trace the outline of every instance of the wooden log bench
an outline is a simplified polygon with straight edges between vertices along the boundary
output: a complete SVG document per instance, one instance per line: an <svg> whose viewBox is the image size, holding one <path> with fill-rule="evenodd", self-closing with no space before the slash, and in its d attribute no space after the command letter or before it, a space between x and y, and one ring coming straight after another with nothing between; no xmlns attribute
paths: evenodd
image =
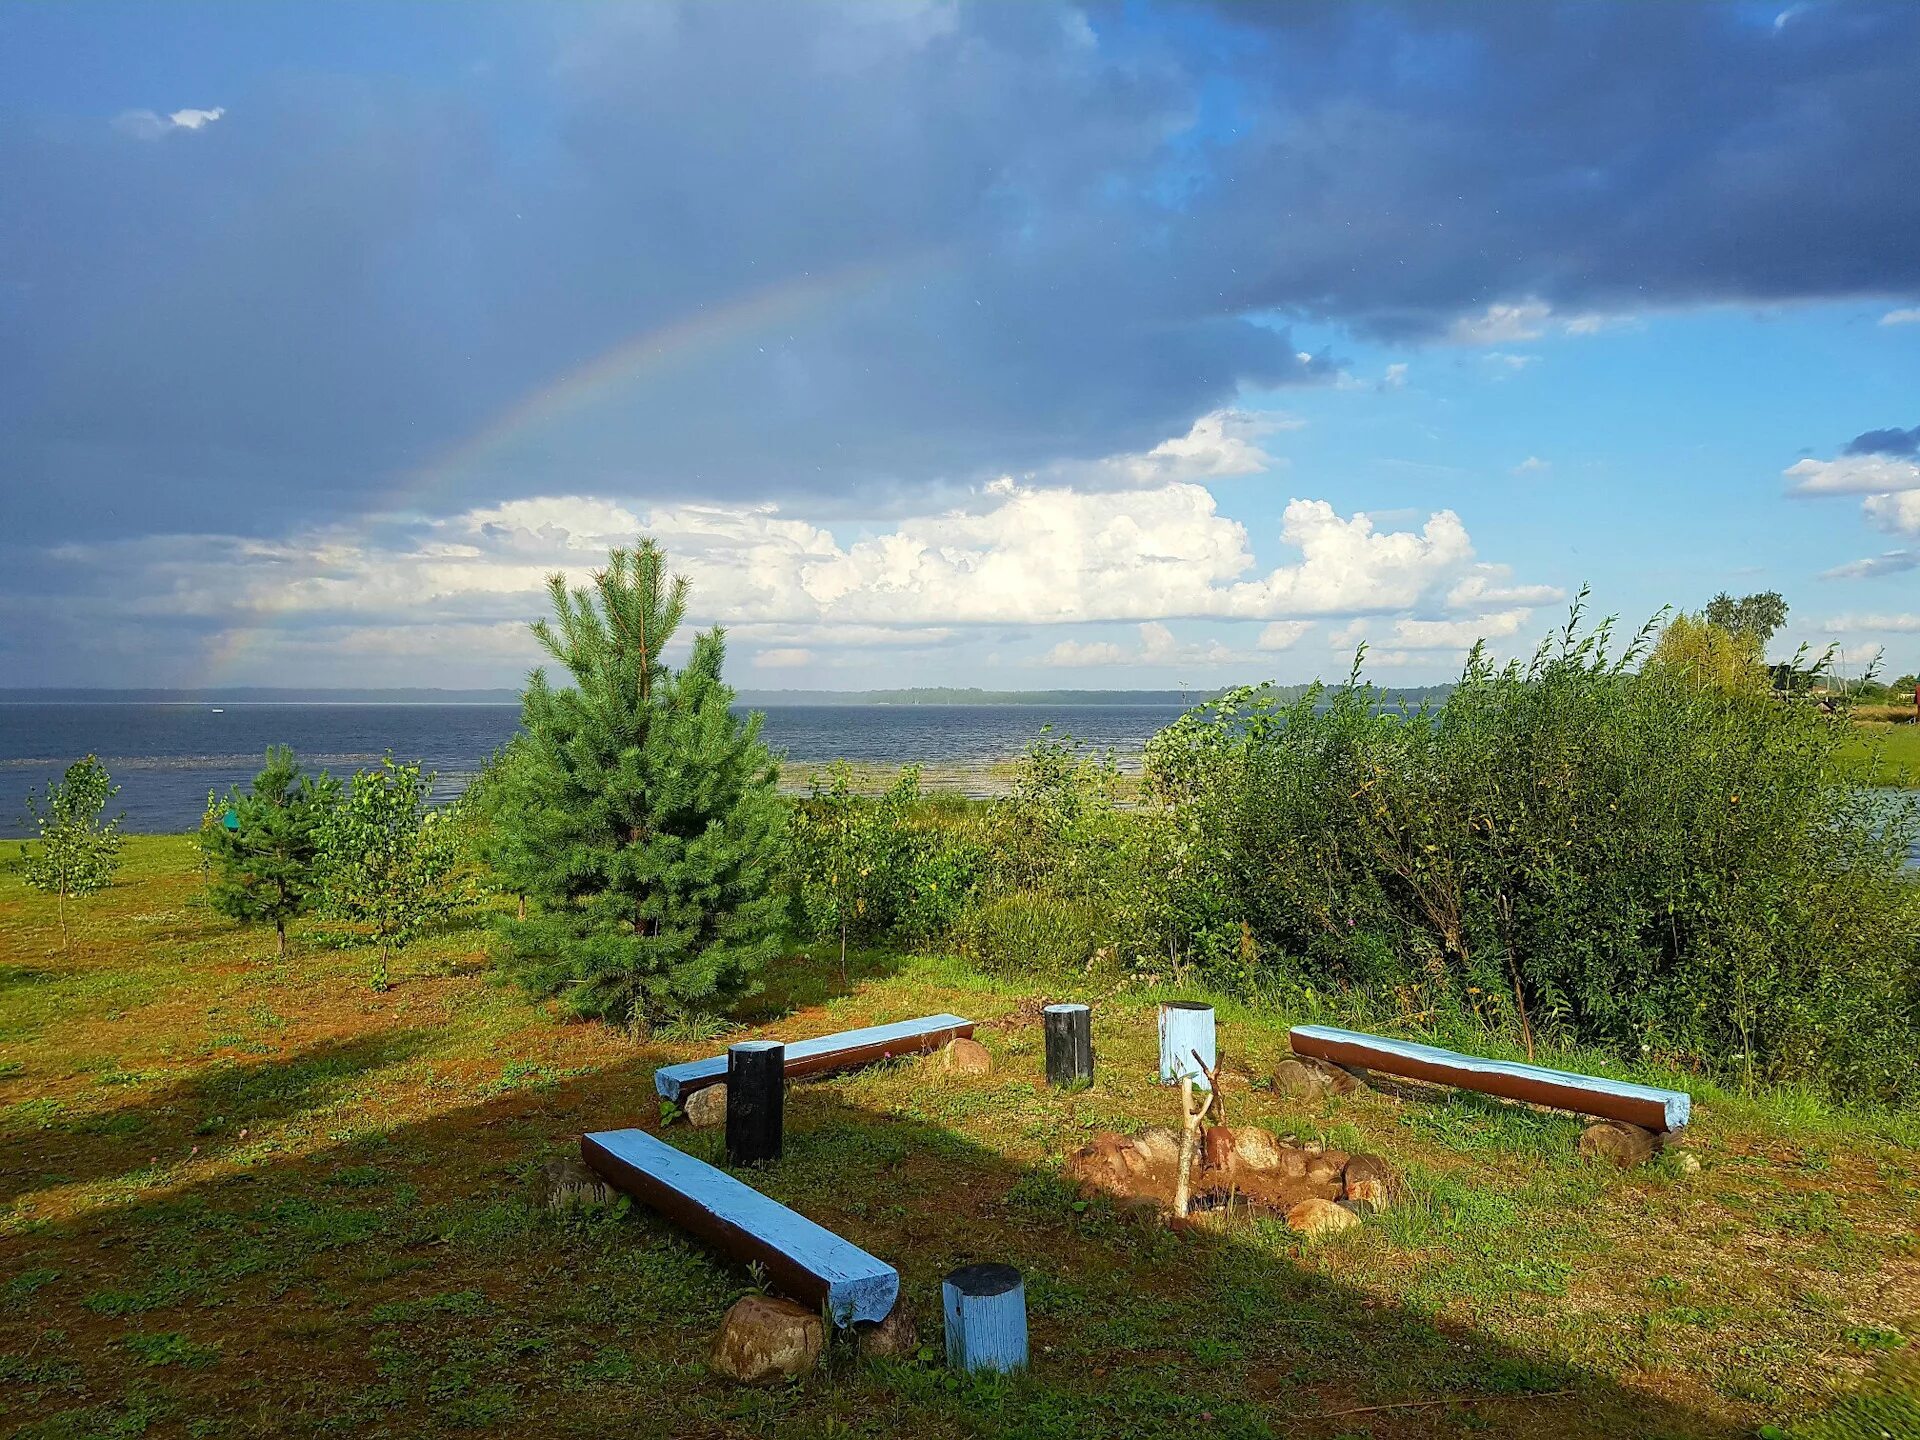
<svg viewBox="0 0 1920 1440"><path fill-rule="evenodd" d="M1329 1027L1307 1025L1292 1028L1289 1039L1295 1054L1353 1069L1370 1070L1474 1090L1496 1096L1619 1121L1659 1134L1683 1128L1691 1112L1687 1093L1525 1064L1480 1058L1437 1047Z"/></svg>
<svg viewBox="0 0 1920 1440"><path fill-rule="evenodd" d="M838 1326L885 1319L900 1292L898 1271L857 1246L718 1169L637 1128L584 1134L580 1148L586 1164L609 1184L743 1263L760 1263L777 1286L795 1300L824 1308Z"/></svg>
<svg viewBox="0 0 1920 1440"><path fill-rule="evenodd" d="M850 1069L882 1059L937 1050L955 1038L972 1037L975 1022L950 1014L940 1014L786 1043L784 1078L792 1079ZM656 1090L662 1098L680 1105L695 1091L725 1081L728 1061L724 1055L662 1067L653 1072Z"/></svg>

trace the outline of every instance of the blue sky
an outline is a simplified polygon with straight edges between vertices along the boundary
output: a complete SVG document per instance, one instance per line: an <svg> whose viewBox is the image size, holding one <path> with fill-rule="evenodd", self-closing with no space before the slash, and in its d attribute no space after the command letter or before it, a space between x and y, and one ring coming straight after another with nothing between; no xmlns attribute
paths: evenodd
<svg viewBox="0 0 1920 1440"><path fill-rule="evenodd" d="M512 684L537 657L525 631L551 569L584 578L607 547L653 532L695 582L699 620L729 625L736 684L839 688L906 683L1108 687L1339 675L1361 639L1389 684L1450 678L1473 637L1524 654L1582 586L1631 627L1663 605L1697 608L1719 590L1781 589L1793 616L1777 647L1835 642L1854 671L1884 648L1889 674L1920 666L1920 48L1915 6L884 4L861 6L34 5L0 9L0 653L8 684Z"/></svg>

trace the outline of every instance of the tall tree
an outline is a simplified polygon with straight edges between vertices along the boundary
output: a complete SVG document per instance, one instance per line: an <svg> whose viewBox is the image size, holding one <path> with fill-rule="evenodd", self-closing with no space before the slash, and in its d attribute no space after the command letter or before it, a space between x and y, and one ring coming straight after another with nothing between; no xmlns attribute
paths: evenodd
<svg viewBox="0 0 1920 1440"><path fill-rule="evenodd" d="M534 902L527 919L506 922L504 964L531 993L559 996L568 1009L641 1028L670 1014L716 1006L754 989L756 972L776 952L784 907L774 879L784 815L775 791L777 765L760 739L761 717L733 715L733 692L723 683L724 636L718 628L696 635L686 667L675 673L661 659L686 611L687 581L667 574L665 555L644 537L633 550L615 550L590 587L570 590L561 574L548 579L554 615L531 628L574 685L558 690L536 669L523 698L524 749L514 784L522 802L503 805L495 822L508 832L494 852L510 886Z"/></svg>
<svg viewBox="0 0 1920 1440"><path fill-rule="evenodd" d="M271 923L276 930L278 955L286 957L288 921L309 910L319 888L318 862L324 824L340 796L337 782L324 772L317 778L303 775L292 749L275 745L267 750L264 765L246 792L233 788L216 822L202 827L202 846L216 870L210 897L215 911L243 923Z"/></svg>
<svg viewBox="0 0 1920 1440"><path fill-rule="evenodd" d="M28 885L57 896L63 952L71 946L67 912L68 900L107 888L117 868L120 848L119 817L104 819L105 806L118 791L104 766L91 754L67 767L61 781L49 785L43 802L30 792L25 802L36 838L25 845L18 864Z"/></svg>
<svg viewBox="0 0 1920 1440"><path fill-rule="evenodd" d="M1762 653L1773 636L1785 623L1789 607L1778 591L1757 592L1736 599L1723 590L1709 602L1702 614L1707 622L1736 635L1751 637Z"/></svg>

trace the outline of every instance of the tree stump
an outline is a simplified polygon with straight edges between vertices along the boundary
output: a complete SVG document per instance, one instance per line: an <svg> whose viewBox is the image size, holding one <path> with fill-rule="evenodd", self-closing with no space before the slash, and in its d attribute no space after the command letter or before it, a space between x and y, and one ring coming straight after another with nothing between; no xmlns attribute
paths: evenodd
<svg viewBox="0 0 1920 1440"><path fill-rule="evenodd" d="M1057 1088L1073 1088L1092 1083L1094 1062L1091 1039L1091 1009L1085 1004L1054 1004L1043 1009L1047 1080Z"/></svg>
<svg viewBox="0 0 1920 1440"><path fill-rule="evenodd" d="M1163 1084L1175 1084L1184 1078L1191 1079L1199 1089L1211 1089L1206 1070L1217 1068L1215 1013L1211 1006L1194 1002L1166 1002L1159 1007L1160 1079ZM1198 1053L1200 1064L1195 1063L1194 1052Z"/></svg>
<svg viewBox="0 0 1920 1440"><path fill-rule="evenodd" d="M737 1166L780 1159L783 1150L783 1129L785 1046L779 1042L749 1041L729 1047L725 1144L728 1161Z"/></svg>
<svg viewBox="0 0 1920 1440"><path fill-rule="evenodd" d="M946 1276L942 1286L947 1360L950 1367L964 1371L1008 1372L1023 1369L1028 1365L1028 1331L1024 1283L1019 1271L1008 1265L988 1263L963 1267Z"/></svg>

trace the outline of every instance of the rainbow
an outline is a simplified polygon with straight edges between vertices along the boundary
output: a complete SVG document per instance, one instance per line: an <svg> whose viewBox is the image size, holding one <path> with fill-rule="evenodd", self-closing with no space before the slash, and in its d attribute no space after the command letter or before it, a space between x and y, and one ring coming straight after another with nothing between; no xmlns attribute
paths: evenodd
<svg viewBox="0 0 1920 1440"><path fill-rule="evenodd" d="M711 349L762 333L830 303L873 288L937 261L944 251L932 249L901 260L868 262L818 274L806 274L717 305L705 306L637 334L522 395L490 421L427 464L407 472L338 542L349 545L364 543L378 521L432 515L435 502L456 494L462 481L528 440L627 398L661 372ZM225 628L204 642L202 665L207 686L226 682L262 640L275 632L275 617L291 608L291 598L259 604L249 622Z"/></svg>

